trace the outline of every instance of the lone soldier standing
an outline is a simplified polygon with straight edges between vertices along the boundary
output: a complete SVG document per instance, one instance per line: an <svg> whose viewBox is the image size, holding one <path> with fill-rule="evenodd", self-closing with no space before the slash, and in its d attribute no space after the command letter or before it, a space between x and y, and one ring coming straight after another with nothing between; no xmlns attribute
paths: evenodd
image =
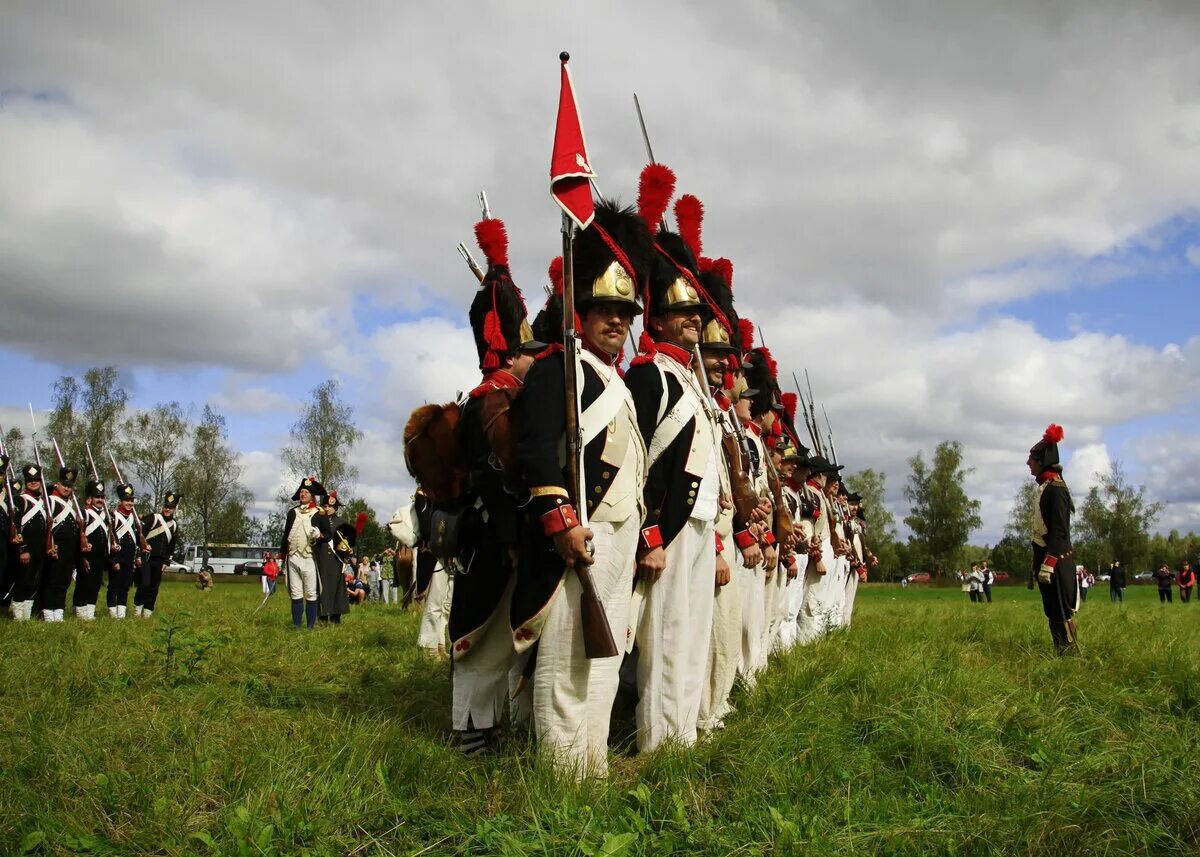
<svg viewBox="0 0 1200 857"><path fill-rule="evenodd" d="M10 609L14 620L23 621L31 618L35 597L38 593L47 549L47 521L42 496L42 475L40 467L31 463L22 469L23 490L17 500L15 515L17 527L17 562Z"/></svg>
<svg viewBox="0 0 1200 857"><path fill-rule="evenodd" d="M109 516L105 504L105 485L100 481L90 480L85 487L84 524L84 534L88 544L78 571L72 599L76 617L83 620L94 620L97 600L104 573L112 568L112 534Z"/></svg>
<svg viewBox="0 0 1200 857"><path fill-rule="evenodd" d="M116 619L126 619L128 593L135 571L141 564L140 553L144 546L139 519L134 511L135 495L133 485L121 484L116 487L118 505L112 516L113 534L113 559L106 591L106 600L110 617Z"/></svg>
<svg viewBox="0 0 1200 857"><path fill-rule="evenodd" d="M1036 577L1052 638L1057 652L1061 654L1072 650L1076 643L1076 632L1073 614L1078 610L1078 591L1070 533L1070 522L1074 507L1067 485L1063 479L1058 447L1064 436L1062 427L1051 423L1041 440L1031 448L1027 464L1038 485L1036 502L1034 506L1032 541L1033 555L1032 570Z"/></svg>
<svg viewBox="0 0 1200 857"><path fill-rule="evenodd" d="M78 472L72 467L62 467L56 484L48 496L51 519L52 543L43 577L40 599L43 620L47 622L60 622L64 620L66 596L74 575L82 565L83 553L81 546L81 522L77 518L72 497Z"/></svg>
<svg viewBox="0 0 1200 857"><path fill-rule="evenodd" d="M173 491L168 491L164 498L161 511L143 516L141 526L150 547L149 555L143 560L134 597L135 615L141 617L152 617L161 583L164 566L173 556L176 544L178 525L174 517L180 497Z"/></svg>
<svg viewBox="0 0 1200 857"><path fill-rule="evenodd" d="M0 545L0 610L6 609L11 599L12 577L15 560L14 545L10 539L16 532L13 520L13 511L10 507L10 495L15 502L17 492L8 486L8 467L10 459L7 455L0 453L0 506L0 537L3 541Z"/></svg>
<svg viewBox="0 0 1200 857"><path fill-rule="evenodd" d="M291 604L292 623L296 629L306 622L308 630L314 628L317 620L318 612L317 572L312 546L322 535L315 525L314 518L320 510L315 497L325 495L325 489L312 476L303 478L292 499L299 504L288 510L280 551L283 555Z"/></svg>

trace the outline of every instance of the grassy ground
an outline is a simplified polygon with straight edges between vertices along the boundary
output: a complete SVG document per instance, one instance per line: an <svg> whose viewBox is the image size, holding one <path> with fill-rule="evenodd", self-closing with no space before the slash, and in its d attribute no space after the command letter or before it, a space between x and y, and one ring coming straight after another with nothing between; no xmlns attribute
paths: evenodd
<svg viewBox="0 0 1200 857"><path fill-rule="evenodd" d="M124 854L739 854L1195 854L1200 847L1200 732L1200 605L1159 606L1152 588L1131 588L1122 609L1100 588L1081 614L1082 656L1055 659L1034 595L1022 589L1001 589L993 606L971 606L961 592L872 587L861 594L854 628L777 661L751 697L737 696L738 711L724 731L692 751L617 758L610 781L577 786L555 781L521 736L486 761L462 761L447 731L448 671L415 651L417 614L371 605L357 610L341 628L291 633L282 594L253 618L257 589L219 583L209 594L182 584L166 584L153 621L0 625L0 852Z"/></svg>

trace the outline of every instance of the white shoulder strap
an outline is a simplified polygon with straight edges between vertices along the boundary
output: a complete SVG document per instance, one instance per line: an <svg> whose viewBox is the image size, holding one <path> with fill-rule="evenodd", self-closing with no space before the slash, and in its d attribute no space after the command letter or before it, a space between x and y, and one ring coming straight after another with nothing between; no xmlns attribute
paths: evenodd
<svg viewBox="0 0 1200 857"><path fill-rule="evenodd" d="M584 350L580 356L595 369L605 385L600 395L580 415L580 428L582 436L582 445L586 446L607 427L618 414L629 398L628 391L623 382L610 367L604 367L597 358Z"/></svg>

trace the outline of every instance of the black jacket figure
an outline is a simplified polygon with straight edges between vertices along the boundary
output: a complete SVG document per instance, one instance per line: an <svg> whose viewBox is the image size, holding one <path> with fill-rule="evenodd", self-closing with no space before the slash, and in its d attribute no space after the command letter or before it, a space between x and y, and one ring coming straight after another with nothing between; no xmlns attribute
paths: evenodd
<svg viewBox="0 0 1200 857"><path fill-rule="evenodd" d="M1070 523L1074 508L1070 493L1062 476L1057 444L1063 439L1062 427L1052 424L1038 443L1030 451L1030 466L1038 470L1038 491L1032 534L1033 563L1032 570L1037 580L1045 612L1056 648L1060 653L1074 647L1076 638L1073 616L1078 608L1078 588L1070 530Z"/></svg>
<svg viewBox="0 0 1200 857"><path fill-rule="evenodd" d="M107 508L101 507L84 506L85 538L89 544L77 576L72 601L77 617L89 620L95 618L95 609L99 591L105 572L111 569L112 560L111 553L112 542L111 521ZM102 482L92 480L87 483L86 498L104 498L105 488Z"/></svg>
<svg viewBox="0 0 1200 857"><path fill-rule="evenodd" d="M80 526L71 497L62 497L56 489L49 494L51 516L52 536L57 556L48 558L43 573L41 600L43 618L49 621L62 621L67 591L75 574L82 564ZM59 483L73 489L76 476L75 470L64 467L60 473Z"/></svg>
<svg viewBox="0 0 1200 857"><path fill-rule="evenodd" d="M137 615L144 616L151 615L155 607L165 565L170 562L175 550L178 528L174 515L168 517L161 512L145 514L141 519L142 530L151 549L139 570L134 601ZM163 507L174 511L181 497L173 491L167 491L163 501Z"/></svg>
<svg viewBox="0 0 1200 857"><path fill-rule="evenodd" d="M40 494L36 496L30 493L28 484L31 480L41 482L42 478L41 469L35 465L27 465L22 470L21 476L26 489L15 498L17 507L14 513L17 531L22 539L14 554L14 565L11 576L12 582L11 596L14 619L30 619L34 600L39 591L46 557L48 523L43 500L45 491L44 483Z"/></svg>
<svg viewBox="0 0 1200 857"><path fill-rule="evenodd" d="M318 514L313 517L313 524L322 535L313 546L318 580L318 615L320 619L340 623L341 616L350 612L350 606L344 574L344 565L349 559L356 540L348 538L352 531L357 538L357 532L342 520L336 512L332 515ZM332 503L336 510L341 504L334 491L324 500L327 506Z"/></svg>

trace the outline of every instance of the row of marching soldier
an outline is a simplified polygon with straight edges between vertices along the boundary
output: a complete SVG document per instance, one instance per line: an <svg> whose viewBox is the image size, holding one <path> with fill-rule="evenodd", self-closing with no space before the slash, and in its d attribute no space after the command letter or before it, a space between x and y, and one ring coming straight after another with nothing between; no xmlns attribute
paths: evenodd
<svg viewBox="0 0 1200 857"><path fill-rule="evenodd" d="M674 202L675 231L665 225L677 181L668 167L651 164L642 172L636 209L600 199L586 225L566 243L570 264L551 262L549 299L532 322L509 269L506 227L487 212L474 230L487 264L469 313L482 373L478 386L452 405L426 405L414 412L405 429L405 458L419 486L414 511L417 550L454 579L448 625L452 670L452 725L468 755L494 748L505 718L532 721L539 744L559 768L573 776L605 775L612 708L623 675L636 684L636 741L640 753L671 743L687 746L724 724L737 677L751 690L773 653L811 642L851 619L857 587L871 561L858 496L846 493L836 462L802 444L795 426L796 396L780 393L776 362L735 308L732 263L703 255L702 204L686 194ZM635 320L640 320L639 348L626 368L625 354Z"/></svg>
<svg viewBox="0 0 1200 857"><path fill-rule="evenodd" d="M130 587L134 587L135 616L153 616L164 569L175 549L177 533L175 514L180 495L168 490L159 511L139 515L134 486L124 482L113 486L114 506L108 507L106 484L97 477L87 481L81 499L77 494L78 469L64 464L48 487L41 464L27 464L14 474L6 454L0 454L0 469L5 484L0 496L0 527L6 535L6 549L0 552L0 598L17 622L39 617L50 623L66 619L68 590L76 618L94 620L101 588L106 582L105 601L110 618L126 619Z"/></svg>

